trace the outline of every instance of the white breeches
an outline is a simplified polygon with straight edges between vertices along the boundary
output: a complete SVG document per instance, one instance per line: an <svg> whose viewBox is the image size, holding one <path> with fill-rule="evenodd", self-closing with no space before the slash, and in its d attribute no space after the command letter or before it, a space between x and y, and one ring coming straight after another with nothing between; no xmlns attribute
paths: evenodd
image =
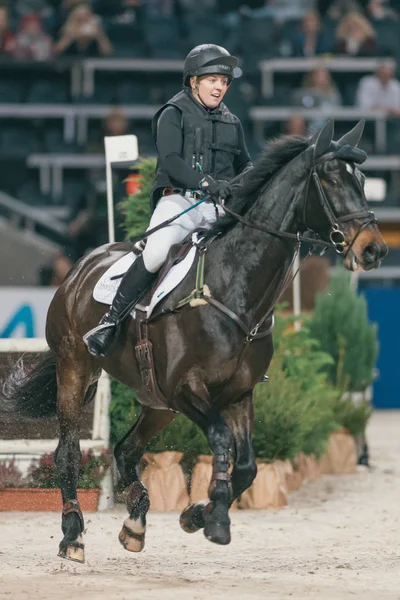
<svg viewBox="0 0 400 600"><path fill-rule="evenodd" d="M213 204L204 202L200 205L179 218L169 225L148 237L146 246L143 252L143 258L146 269L151 272L156 272L165 261L168 253L171 246L182 241L190 232L199 227L209 228L217 219L215 208ZM174 215L178 214L197 202L189 192L185 196L174 194L164 196L160 199L152 216L148 229L153 228ZM219 207L219 214L223 214L223 210Z"/></svg>

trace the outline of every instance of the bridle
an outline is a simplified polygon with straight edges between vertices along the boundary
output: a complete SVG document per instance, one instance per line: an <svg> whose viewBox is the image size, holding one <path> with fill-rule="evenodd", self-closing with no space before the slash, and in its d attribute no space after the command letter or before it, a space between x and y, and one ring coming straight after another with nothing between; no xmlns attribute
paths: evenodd
<svg viewBox="0 0 400 600"><path fill-rule="evenodd" d="M316 169L319 164L337 158L345 160L346 154L339 151L327 153L313 163L307 181L305 189L305 198L303 210L303 222L307 228L307 215L309 191L311 180L314 183L321 206L328 220L330 226L329 233L329 242L316 237L312 237L280 231L273 228L248 221L246 218L233 211L225 204L222 206L223 210L247 227L273 235L279 238L295 240L298 242L303 242L322 247L322 253L331 247L337 253L346 258L360 234L367 227L372 224L376 224L377 220L373 212L367 210L357 211L343 215L336 215L330 202L324 190L319 176ZM356 219L363 220L357 231L346 248L345 235L341 228L341 224ZM351 148L347 155L349 160L357 158L357 152L362 152L355 148ZM365 200L364 190L358 178L354 176L361 194ZM319 235L310 228L308 230L313 232L317 236Z"/></svg>
<svg viewBox="0 0 400 600"><path fill-rule="evenodd" d="M310 172L306 186L305 199L303 211L303 222L307 226L307 204L309 185L311 180L313 181L317 192L320 203L328 220L330 225L329 238L332 248L339 254L346 258L362 231L371 224L376 224L377 220L374 213L368 210L357 211L340 216L336 215L325 192L316 169L317 165L336 158L339 158L338 153L332 152L325 155L315 162ZM346 248L345 236L341 228L341 224L355 219L363 221L351 241ZM363 187L359 179L354 175L360 193L366 201ZM356 148L351 150L357 151Z"/></svg>

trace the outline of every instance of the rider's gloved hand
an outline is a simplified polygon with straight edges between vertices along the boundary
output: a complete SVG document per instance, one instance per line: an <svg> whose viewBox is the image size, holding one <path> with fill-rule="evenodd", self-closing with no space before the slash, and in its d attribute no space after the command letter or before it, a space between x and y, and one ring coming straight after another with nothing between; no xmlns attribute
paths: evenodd
<svg viewBox="0 0 400 600"><path fill-rule="evenodd" d="M217 180L207 174L199 183L199 189L206 194L211 196L211 199L220 199L225 200L230 194L231 190L231 186L227 181L223 180Z"/></svg>

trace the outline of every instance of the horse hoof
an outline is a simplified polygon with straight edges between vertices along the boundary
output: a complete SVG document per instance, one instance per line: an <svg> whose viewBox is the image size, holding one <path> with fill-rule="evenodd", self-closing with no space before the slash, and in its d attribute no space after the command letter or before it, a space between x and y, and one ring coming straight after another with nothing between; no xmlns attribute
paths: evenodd
<svg viewBox="0 0 400 600"><path fill-rule="evenodd" d="M68 545L64 548L60 548L58 556L64 559L69 560L83 564L85 562L84 549L83 543L76 545Z"/></svg>
<svg viewBox="0 0 400 600"><path fill-rule="evenodd" d="M179 522L181 527L185 532L190 533L194 533L203 528L204 526L204 519L203 512L206 505L204 502L199 502L194 504L188 505L183 511L180 516Z"/></svg>
<svg viewBox="0 0 400 600"><path fill-rule="evenodd" d="M144 548L145 542L145 532L139 533L135 533L132 528L126 525L125 522L121 531L118 538L123 547L128 551L133 552L140 552ZM132 520L128 519L126 520L134 523Z"/></svg>
<svg viewBox="0 0 400 600"><path fill-rule="evenodd" d="M212 523L210 524L206 524L204 530L204 534L207 539L212 542L221 545L228 545L231 540L230 527L230 523L225 524L217 523Z"/></svg>

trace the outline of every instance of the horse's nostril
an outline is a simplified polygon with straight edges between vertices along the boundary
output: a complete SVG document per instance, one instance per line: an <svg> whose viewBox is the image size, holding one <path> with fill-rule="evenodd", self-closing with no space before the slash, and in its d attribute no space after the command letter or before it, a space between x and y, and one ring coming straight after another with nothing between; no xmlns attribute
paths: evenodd
<svg viewBox="0 0 400 600"><path fill-rule="evenodd" d="M379 246L375 243L370 243L364 248L363 253L363 258L365 263L370 264L378 261L381 255L381 250Z"/></svg>

